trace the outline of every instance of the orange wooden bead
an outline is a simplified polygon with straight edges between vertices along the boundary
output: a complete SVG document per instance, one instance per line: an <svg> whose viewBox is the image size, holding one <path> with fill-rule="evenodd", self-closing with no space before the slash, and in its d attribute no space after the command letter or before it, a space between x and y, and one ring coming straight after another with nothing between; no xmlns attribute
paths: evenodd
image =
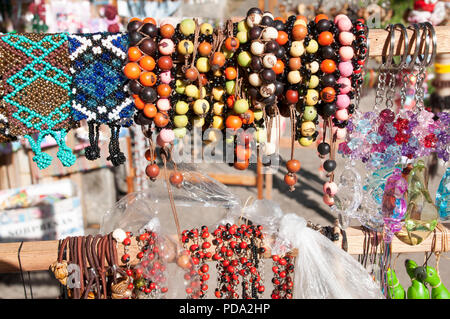
<svg viewBox="0 0 450 319"><path fill-rule="evenodd" d="M155 117L157 113L157 109L155 105L150 103L146 103L143 110L144 115L149 118L153 118Z"/></svg>
<svg viewBox="0 0 450 319"><path fill-rule="evenodd" d="M247 110L247 111L241 114L240 116L242 120L242 123L248 125L248 124L252 124L254 121L254 112L251 110Z"/></svg>
<svg viewBox="0 0 450 319"><path fill-rule="evenodd" d="M288 34L284 31L278 31L278 36L276 40L279 45L283 45L287 43L289 39L288 36Z"/></svg>
<svg viewBox="0 0 450 319"><path fill-rule="evenodd" d="M207 56L211 53L212 49L212 45L209 43L205 41L204 41L199 45L198 50L201 56Z"/></svg>
<svg viewBox="0 0 450 319"><path fill-rule="evenodd" d="M144 56L139 62L139 64L143 69L147 71L151 71L155 68L156 64L156 63L153 57L149 56Z"/></svg>
<svg viewBox="0 0 450 319"><path fill-rule="evenodd" d="M317 23L321 20L324 19L328 20L329 19L327 15L323 14L320 14L316 16L315 19L315 23Z"/></svg>
<svg viewBox="0 0 450 319"><path fill-rule="evenodd" d="M278 75L283 73L284 72L284 68L285 66L282 60L278 59L274 67L272 68L275 73L276 74Z"/></svg>
<svg viewBox="0 0 450 319"><path fill-rule="evenodd" d="M249 161L238 161L236 162L235 162L233 166L235 166L233 167L239 170L243 170L247 169L249 165Z"/></svg>
<svg viewBox="0 0 450 319"><path fill-rule="evenodd" d="M138 79L140 75L141 71L138 64L134 62L130 62L126 64L123 71L126 77L130 79Z"/></svg>
<svg viewBox="0 0 450 319"><path fill-rule="evenodd" d="M227 128L230 128L234 130L237 130L242 127L242 121L239 116L235 115L229 115L226 120L226 124L225 122Z"/></svg>
<svg viewBox="0 0 450 319"><path fill-rule="evenodd" d="M130 19L129 22L129 23L135 21L141 21L141 19L136 17L134 17Z"/></svg>
<svg viewBox="0 0 450 319"><path fill-rule="evenodd" d="M148 87L149 86L153 86L156 84L157 78L156 74L152 72L143 72L140 76L140 80L141 84Z"/></svg>
<svg viewBox="0 0 450 319"><path fill-rule="evenodd" d="M295 41L299 41L304 40L308 32L307 28L302 24L298 24L294 26L292 30L292 35Z"/></svg>
<svg viewBox="0 0 450 319"><path fill-rule="evenodd" d="M334 72L336 69L336 65L334 61L330 59L326 59L324 60L323 60L320 66L322 72L327 73L329 74Z"/></svg>
<svg viewBox="0 0 450 319"><path fill-rule="evenodd" d="M274 19L274 20L278 20L284 23L286 23L286 19L285 19L282 17L277 17L275 18Z"/></svg>
<svg viewBox="0 0 450 319"><path fill-rule="evenodd" d="M332 33L328 31L323 31L325 32L321 32L318 37L318 43L322 46L327 46L333 43L334 41L333 35Z"/></svg>
<svg viewBox="0 0 450 319"><path fill-rule="evenodd" d="M143 110L145 106L145 103L141 100L143 99L140 99L138 95L133 95L136 109L141 110Z"/></svg>
<svg viewBox="0 0 450 319"><path fill-rule="evenodd" d="M227 80L232 80L236 79L237 75L237 72L235 68L233 67L227 67L224 72Z"/></svg>
<svg viewBox="0 0 450 319"><path fill-rule="evenodd" d="M152 162L156 160L156 156L155 152L153 152L153 156L152 157L152 153L149 148L147 151L146 149L145 155L144 155L147 161L148 161Z"/></svg>
<svg viewBox="0 0 450 319"><path fill-rule="evenodd" d="M331 87L326 87L324 88L323 88L320 94L322 101L329 103L334 101L336 94L335 89Z"/></svg>
<svg viewBox="0 0 450 319"><path fill-rule="evenodd" d="M157 25L156 20L154 18L148 17L143 20L144 25L146 23L151 23L155 25Z"/></svg>
<svg viewBox="0 0 450 319"><path fill-rule="evenodd" d="M215 52L212 58L211 64L214 65L219 65L217 66L222 67L225 63L226 58L222 52Z"/></svg>
<svg viewBox="0 0 450 319"><path fill-rule="evenodd" d="M299 70L301 67L301 61L300 57L294 57L289 59L289 68L292 70Z"/></svg>
<svg viewBox="0 0 450 319"><path fill-rule="evenodd" d="M307 24L308 24L308 20L305 16L301 15L297 15L296 18L296 20L302 20Z"/></svg>
<svg viewBox="0 0 450 319"><path fill-rule="evenodd" d="M165 38L170 38L174 35L175 31L174 27L171 24L167 23L169 24L165 24L161 26L160 27L160 34Z"/></svg>
<svg viewBox="0 0 450 319"><path fill-rule="evenodd" d="M159 86L158 84L157 91L158 95L163 98L166 98L170 96L172 90L171 87L167 84L160 84Z"/></svg>
<svg viewBox="0 0 450 319"><path fill-rule="evenodd" d="M239 162L243 162L249 160L251 156L251 149L248 147L243 146L245 145L238 145L236 148L236 156Z"/></svg>
<svg viewBox="0 0 450 319"><path fill-rule="evenodd" d="M229 51L234 52L238 49L240 44L238 39L235 37L228 37L225 41L225 48Z"/></svg>
<svg viewBox="0 0 450 319"><path fill-rule="evenodd" d="M136 47L130 47L128 50L128 59L133 62L137 61L138 60L142 57L142 54L140 50Z"/></svg>
<svg viewBox="0 0 450 319"><path fill-rule="evenodd" d="M163 112L159 112L155 115L154 120L154 122L157 127L166 127L169 122L169 117L167 113Z"/></svg>

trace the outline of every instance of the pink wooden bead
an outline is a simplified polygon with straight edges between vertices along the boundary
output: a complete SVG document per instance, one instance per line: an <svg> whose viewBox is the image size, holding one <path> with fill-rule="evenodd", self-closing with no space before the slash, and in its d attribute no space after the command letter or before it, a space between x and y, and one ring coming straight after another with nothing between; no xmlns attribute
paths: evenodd
<svg viewBox="0 0 450 319"><path fill-rule="evenodd" d="M175 138L175 136L173 130L169 129L162 129L159 134L158 136L164 144L165 143L171 143Z"/></svg>
<svg viewBox="0 0 450 319"><path fill-rule="evenodd" d="M329 196L330 195L325 194L323 197L323 201L326 205L330 206L334 205L334 198Z"/></svg>
<svg viewBox="0 0 450 319"><path fill-rule="evenodd" d="M349 78L345 77L340 77L337 82L337 83L341 85L340 89L339 89L340 94L346 94L350 92L352 88L351 85L351 81Z"/></svg>
<svg viewBox="0 0 450 319"><path fill-rule="evenodd" d="M339 50L339 54L342 62L343 61L349 61L353 58L354 54L354 51L352 47L350 46L342 46Z"/></svg>
<svg viewBox="0 0 450 319"><path fill-rule="evenodd" d="M170 143L165 142L161 139L160 135L158 135L156 140L157 144L161 147L165 147L170 145Z"/></svg>
<svg viewBox="0 0 450 319"><path fill-rule="evenodd" d="M170 39L163 39L159 42L158 49L159 47L159 52L164 55L171 55L175 50L175 46L172 40Z"/></svg>
<svg viewBox="0 0 450 319"><path fill-rule="evenodd" d="M348 77L352 75L353 71L353 67L352 63L347 61L348 62L340 62L338 67L340 72L340 75L343 77Z"/></svg>
<svg viewBox="0 0 450 319"><path fill-rule="evenodd" d="M336 132L336 138L339 139L345 139L345 138L347 134L347 129L345 128L338 128Z"/></svg>
<svg viewBox="0 0 450 319"><path fill-rule="evenodd" d="M165 84L169 84L173 79L171 75L171 71L165 71L160 74L160 76L161 82Z"/></svg>
<svg viewBox="0 0 450 319"><path fill-rule="evenodd" d="M331 182L326 182L323 187L323 189L324 193L329 195L334 196L337 192L338 188L336 184L337 183Z"/></svg>
<svg viewBox="0 0 450 319"><path fill-rule="evenodd" d="M348 17L344 14L341 14L337 15L334 19L334 23L337 24L340 19L343 18L347 18L348 20Z"/></svg>
<svg viewBox="0 0 450 319"><path fill-rule="evenodd" d="M336 111L335 116L339 121L344 121L348 120L349 117L347 109L340 109Z"/></svg>
<svg viewBox="0 0 450 319"><path fill-rule="evenodd" d="M341 32L339 35L339 40L341 44L342 45L347 46L351 45L354 39L354 35L350 32Z"/></svg>
<svg viewBox="0 0 450 319"><path fill-rule="evenodd" d="M170 101L169 100L165 98L162 98L157 101L157 107L159 111L169 111L167 110L171 109Z"/></svg>
<svg viewBox="0 0 450 319"><path fill-rule="evenodd" d="M350 19L346 16L341 18L340 18L337 22L338 29L342 32L350 31L352 28L352 23Z"/></svg>
<svg viewBox="0 0 450 319"><path fill-rule="evenodd" d="M337 96L336 105L338 108L339 109L346 109L350 104L350 99L348 95L344 94L340 94Z"/></svg>

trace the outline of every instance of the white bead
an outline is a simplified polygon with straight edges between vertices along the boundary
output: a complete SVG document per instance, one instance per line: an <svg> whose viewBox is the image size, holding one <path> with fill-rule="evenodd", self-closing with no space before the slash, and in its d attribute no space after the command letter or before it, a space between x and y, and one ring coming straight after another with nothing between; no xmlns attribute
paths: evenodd
<svg viewBox="0 0 450 319"><path fill-rule="evenodd" d="M113 231L112 236L118 243L122 243L127 236L125 231L119 228L118 228Z"/></svg>
<svg viewBox="0 0 450 319"><path fill-rule="evenodd" d="M251 45L250 50L253 55L262 55L264 52L264 44L260 41L253 41Z"/></svg>
<svg viewBox="0 0 450 319"><path fill-rule="evenodd" d="M263 58L263 64L265 68L269 68L269 69L273 68L276 64L277 63L277 59L275 55L273 54L266 54Z"/></svg>
<svg viewBox="0 0 450 319"><path fill-rule="evenodd" d="M257 87L261 86L262 85L262 81L258 73L251 73L249 76L249 82L252 86Z"/></svg>
<svg viewBox="0 0 450 319"><path fill-rule="evenodd" d="M278 35L278 30L273 27L267 27L267 28L263 30L262 34L262 38L266 40L273 40L277 39Z"/></svg>

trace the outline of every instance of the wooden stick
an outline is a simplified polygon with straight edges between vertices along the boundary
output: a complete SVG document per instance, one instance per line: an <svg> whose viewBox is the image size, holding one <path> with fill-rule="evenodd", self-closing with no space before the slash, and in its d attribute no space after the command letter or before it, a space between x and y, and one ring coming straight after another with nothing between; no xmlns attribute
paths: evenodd
<svg viewBox="0 0 450 319"><path fill-rule="evenodd" d="M58 241L37 241L35 242L24 242L21 251L20 258L23 271L37 271L48 270L50 265L57 259L58 245ZM0 273L4 273L19 272L18 251L20 245L19 241L14 243L6 243L0 244ZM410 246L403 243L394 236L392 244L392 253L415 253L431 251L433 234L432 234L420 245L414 246ZM348 242L348 254L363 254L363 248L364 234L360 227L350 227L346 229ZM133 237L130 248L131 264L137 263L136 257L138 250L137 243ZM269 258L271 255L270 247L274 239L270 238L265 240L267 244L265 258ZM441 248L441 232L437 232L436 237L436 249L438 252ZM121 256L123 251L123 244L118 244L118 255ZM342 237L336 243L337 247L341 247ZM297 253L295 250L291 252L294 257ZM215 249L214 245L211 245L211 252ZM176 234L172 237L176 240ZM443 227L449 227L448 224ZM171 263L175 259L172 258Z"/></svg>

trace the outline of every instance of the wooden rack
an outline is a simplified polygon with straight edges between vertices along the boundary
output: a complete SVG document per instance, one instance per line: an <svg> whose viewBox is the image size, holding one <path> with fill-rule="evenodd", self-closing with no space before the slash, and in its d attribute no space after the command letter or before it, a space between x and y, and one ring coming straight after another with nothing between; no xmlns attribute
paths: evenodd
<svg viewBox="0 0 450 319"><path fill-rule="evenodd" d="M58 241L38 241L34 242L23 242L20 251L20 260L23 271L30 271L47 270L56 259L58 247ZM4 243L0 245L0 273L16 272L20 270L19 263L19 248L22 243ZM369 30L370 51L369 56L374 57L382 55L388 34L387 30L377 29ZM392 253L401 253L424 252L431 251L433 235L430 235L424 242L417 246L409 246L401 242L395 237L392 243ZM361 254L365 237L361 228L356 228L350 227L347 231L348 252L351 254ZM437 38L437 53L450 53L450 26L435 27ZM441 250L441 243L442 233L436 231L436 251ZM133 242L130 256L135 256L137 245ZM396 44L400 36L399 30L396 34ZM268 249L265 255L270 256L270 252ZM395 50L396 54L401 54L400 50ZM336 244L341 245L341 240ZM450 246L450 238L447 245ZM123 248L119 246L119 252ZM447 229L450 225L446 225Z"/></svg>

